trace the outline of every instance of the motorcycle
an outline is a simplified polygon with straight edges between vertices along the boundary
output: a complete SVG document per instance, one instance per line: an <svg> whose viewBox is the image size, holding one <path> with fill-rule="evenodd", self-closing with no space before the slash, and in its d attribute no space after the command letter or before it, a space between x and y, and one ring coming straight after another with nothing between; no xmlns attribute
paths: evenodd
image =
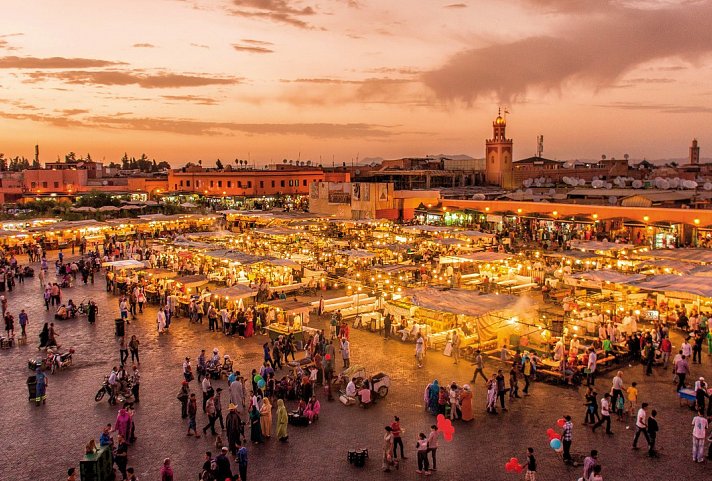
<svg viewBox="0 0 712 481"><path fill-rule="evenodd" d="M109 402L114 405L118 402L122 403L133 397L132 388L133 382L133 378L129 377L123 382L119 381L119 390L115 398L112 403L112 389L109 383L109 376L105 376L101 387L95 396L95 401L98 402L102 400L105 395L109 395Z"/></svg>
<svg viewBox="0 0 712 481"><path fill-rule="evenodd" d="M38 369L45 370L51 369L53 361L54 356L52 354L48 354L46 357L33 359L28 360L28 369L34 372Z"/></svg>
<svg viewBox="0 0 712 481"><path fill-rule="evenodd" d="M51 371L52 375L58 370L70 367L72 364L72 356L75 351L72 347L69 351L63 354L57 353L52 356Z"/></svg>

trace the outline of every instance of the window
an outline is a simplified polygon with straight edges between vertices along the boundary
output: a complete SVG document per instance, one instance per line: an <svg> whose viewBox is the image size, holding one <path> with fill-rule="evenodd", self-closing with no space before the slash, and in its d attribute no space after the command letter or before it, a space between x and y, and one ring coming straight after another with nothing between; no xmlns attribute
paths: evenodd
<svg viewBox="0 0 712 481"><path fill-rule="evenodd" d="M55 181L53 184L54 184L54 188L59 188L59 182Z"/></svg>
<svg viewBox="0 0 712 481"><path fill-rule="evenodd" d="M227 187L230 188L232 187L232 181L227 181Z"/></svg>
<svg viewBox="0 0 712 481"><path fill-rule="evenodd" d="M186 186L189 187L190 187L190 182L191 182L190 180L186 180Z"/></svg>
<svg viewBox="0 0 712 481"><path fill-rule="evenodd" d="M260 181L260 188L263 188L264 186L264 181Z"/></svg>
<svg viewBox="0 0 712 481"><path fill-rule="evenodd" d="M43 188L47 188L48 186L48 182L42 182L42 186Z"/></svg>
<svg viewBox="0 0 712 481"><path fill-rule="evenodd" d="M285 180L281 180L280 183L281 187L285 187Z"/></svg>
<svg viewBox="0 0 712 481"><path fill-rule="evenodd" d="M291 179L288 181L288 184L291 188L293 184L293 183Z"/></svg>
<svg viewBox="0 0 712 481"><path fill-rule="evenodd" d="M273 179L271 182L271 187L274 188L275 186L275 182Z"/></svg>
<svg viewBox="0 0 712 481"><path fill-rule="evenodd" d="M200 182L201 181L197 180L195 182L195 187L199 187L200 186Z"/></svg>
<svg viewBox="0 0 712 481"><path fill-rule="evenodd" d="M238 180L237 183L238 188L242 188L242 182Z"/></svg>
<svg viewBox="0 0 712 481"><path fill-rule="evenodd" d="M251 188L252 187L252 183L251 181L247 181L247 188Z"/></svg>
<svg viewBox="0 0 712 481"><path fill-rule="evenodd" d="M32 189L36 188L37 183L35 182L31 182L31 188L34 188Z"/></svg>
<svg viewBox="0 0 712 481"><path fill-rule="evenodd" d="M214 186L214 182L212 179L210 182L210 187L213 188Z"/></svg>
<svg viewBox="0 0 712 481"><path fill-rule="evenodd" d="M218 181L218 187L221 188L222 186L222 181Z"/></svg>
<svg viewBox="0 0 712 481"><path fill-rule="evenodd" d="M182 179L180 182L180 186L183 187L184 183Z"/></svg>
<svg viewBox="0 0 712 481"><path fill-rule="evenodd" d="M305 179L304 178L303 183L302 185L306 187L307 185L307 180Z"/></svg>

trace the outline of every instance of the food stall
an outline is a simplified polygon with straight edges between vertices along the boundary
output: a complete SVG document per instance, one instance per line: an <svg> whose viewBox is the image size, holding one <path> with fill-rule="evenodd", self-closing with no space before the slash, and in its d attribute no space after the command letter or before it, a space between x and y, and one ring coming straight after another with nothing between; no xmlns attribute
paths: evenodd
<svg viewBox="0 0 712 481"><path fill-rule="evenodd" d="M267 309L267 317L271 321L267 329L270 339L274 340L281 336L293 334L295 340L304 342L306 334L317 331L304 325L309 323L309 313L312 308L310 304L293 300L270 300L259 305Z"/></svg>
<svg viewBox="0 0 712 481"><path fill-rule="evenodd" d="M235 308L240 309L244 308L249 299L254 298L257 294L257 290L242 284L237 284L230 287L225 287L216 289L211 292L211 298L217 307L220 308L225 307L229 309Z"/></svg>

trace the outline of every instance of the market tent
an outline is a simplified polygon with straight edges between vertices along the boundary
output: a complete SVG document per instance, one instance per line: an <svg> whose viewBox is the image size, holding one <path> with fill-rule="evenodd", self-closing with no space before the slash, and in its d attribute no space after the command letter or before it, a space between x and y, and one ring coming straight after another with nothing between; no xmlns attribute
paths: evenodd
<svg viewBox="0 0 712 481"><path fill-rule="evenodd" d="M569 277L576 279L581 279L591 281L613 283L617 284L632 285L645 279L645 275L635 274L626 274L611 270L593 270L576 273Z"/></svg>
<svg viewBox="0 0 712 481"><path fill-rule="evenodd" d="M466 243L467 242L456 238L444 238L442 239L435 239L431 240L433 243L446 246L461 245Z"/></svg>
<svg viewBox="0 0 712 481"><path fill-rule="evenodd" d="M703 297L712 298L712 285L709 285L698 277L692 276L686 276L667 274L665 275L650 276L650 278L640 282L636 283L636 287L647 290L662 291L669 292L690 294Z"/></svg>
<svg viewBox="0 0 712 481"><path fill-rule="evenodd" d="M513 257L512 254L496 252L473 252L475 253L461 254L450 256L440 256L440 264L452 263L473 262L491 262L507 260Z"/></svg>
<svg viewBox="0 0 712 481"><path fill-rule="evenodd" d="M562 251L544 252L543 257L562 258L571 258L580 260L595 259L599 257L605 257L593 252L588 251L571 250Z"/></svg>
<svg viewBox="0 0 712 481"><path fill-rule="evenodd" d="M528 306L527 309L531 310L532 301L525 297L518 297L513 295L499 294L482 294L477 290L454 289L443 290L428 287L407 289L405 295L409 297L413 305L419 307L437 311L449 312L455 314L477 317L491 312L517 308L524 303Z"/></svg>
<svg viewBox="0 0 712 481"><path fill-rule="evenodd" d="M658 268L667 269L682 273L689 273L699 268L703 269L707 266L697 266L692 263L681 261L665 259L656 259L652 260L648 260L642 261L639 265L640 268Z"/></svg>
<svg viewBox="0 0 712 481"><path fill-rule="evenodd" d="M682 249L658 249L637 253L637 256L641 258L649 258L675 260L705 264L706 263L712 263L712 249L688 248L684 248Z"/></svg>
<svg viewBox="0 0 712 481"><path fill-rule="evenodd" d="M175 272L167 269L157 268L150 268L152 269L147 269L143 272L148 276L154 279L166 279L175 278L178 274Z"/></svg>
<svg viewBox="0 0 712 481"><path fill-rule="evenodd" d="M263 304L270 307L290 313L309 312L312 308L312 304L293 300L288 299L284 300L273 300L264 302Z"/></svg>
<svg viewBox="0 0 712 481"><path fill-rule="evenodd" d="M113 206L109 205L106 205L108 206L103 206L99 208L98 209L99 212L113 212L118 211L121 209L118 207Z"/></svg>
<svg viewBox="0 0 712 481"><path fill-rule="evenodd" d="M289 259L271 259L264 262L275 266L288 267L294 269L300 269L303 267L299 263Z"/></svg>
<svg viewBox="0 0 712 481"><path fill-rule="evenodd" d="M401 272L415 270L419 268L411 264L398 264L394 265L392 264L390 265L375 266L371 268L373 271L382 273L387 274L395 274Z"/></svg>
<svg viewBox="0 0 712 481"><path fill-rule="evenodd" d="M109 262L105 262L101 265L104 267L113 267L119 269L132 269L145 268L145 264L143 262L131 259L122 260Z"/></svg>
<svg viewBox="0 0 712 481"><path fill-rule="evenodd" d="M428 232L432 233L449 232L453 230L451 227L438 226L426 225L415 225L411 226L406 226L402 227L402 230L410 232Z"/></svg>
<svg viewBox="0 0 712 481"><path fill-rule="evenodd" d="M175 282L181 284L187 288L193 288L203 286L209 282L206 276L202 275L190 275L188 276L184 276L174 279Z"/></svg>
<svg viewBox="0 0 712 481"><path fill-rule="evenodd" d="M227 300L232 299L241 299L255 296L258 292L248 286L240 284L237 284L230 287L226 287L217 289L211 292L213 296L222 297Z"/></svg>
<svg viewBox="0 0 712 481"><path fill-rule="evenodd" d="M493 239L496 237L494 234L484 233L479 231L471 230L464 231L459 231L451 233L454 235L467 237L472 239L476 239L487 238Z"/></svg>
<svg viewBox="0 0 712 481"><path fill-rule="evenodd" d="M345 255L352 258L357 259L368 259L376 257L376 254L370 252L365 250L357 249L351 249L349 250L341 250L337 251L338 254Z"/></svg>
<svg viewBox="0 0 712 481"><path fill-rule="evenodd" d="M224 249L218 249L207 252L205 255L212 258L232 262L236 262L242 265L250 265L265 261L272 259L266 256L259 256L242 252L240 251Z"/></svg>
<svg viewBox="0 0 712 481"><path fill-rule="evenodd" d="M585 251L610 251L631 249L636 247L632 244L598 241L591 241L579 240L573 239L570 243L572 249L577 249Z"/></svg>
<svg viewBox="0 0 712 481"><path fill-rule="evenodd" d="M266 228L257 228L252 231L256 233L267 236L277 237L280 236L288 236L295 235L299 233L299 231L290 228L282 227L268 227Z"/></svg>

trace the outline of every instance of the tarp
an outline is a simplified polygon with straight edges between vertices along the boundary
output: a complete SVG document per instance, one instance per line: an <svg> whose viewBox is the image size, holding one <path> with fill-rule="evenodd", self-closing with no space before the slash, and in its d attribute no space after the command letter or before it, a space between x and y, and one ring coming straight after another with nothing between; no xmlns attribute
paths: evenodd
<svg viewBox="0 0 712 481"><path fill-rule="evenodd" d="M440 264L470 262L491 262L507 260L514 256L511 254L495 252L476 252L474 253L462 254L450 256L440 256Z"/></svg>
<svg viewBox="0 0 712 481"><path fill-rule="evenodd" d="M524 303L528 304L526 309L531 310L533 302L528 298L502 294L483 294L475 290L455 289L443 290L428 287L407 289L405 294L414 306L427 309L461 315L477 317L488 313L518 308Z"/></svg>
<svg viewBox="0 0 712 481"><path fill-rule="evenodd" d="M205 254L208 257L223 260L227 260L232 262L236 262L242 265L250 265L265 261L271 260L271 257L254 255L235 250L218 249L216 250L210 251Z"/></svg>
<svg viewBox="0 0 712 481"><path fill-rule="evenodd" d="M642 289L649 290L691 294L712 299L712 286L699 277L693 276L667 274L665 275L650 276L650 278L636 284L636 286Z"/></svg>
<svg viewBox="0 0 712 481"><path fill-rule="evenodd" d="M445 238L441 239L435 239L431 240L432 242L437 244L446 246L461 245L466 244L467 241L461 240L462 239L450 238Z"/></svg>
<svg viewBox="0 0 712 481"><path fill-rule="evenodd" d="M635 247L633 244L619 243L611 242L578 240L574 239L570 243L572 249L577 249L585 251L603 251L622 250L631 249Z"/></svg>
<svg viewBox="0 0 712 481"><path fill-rule="evenodd" d="M187 288L199 287L208 283L209 282L206 276L202 275L190 275L188 276L184 276L174 279L175 282L181 284Z"/></svg>
<svg viewBox="0 0 712 481"><path fill-rule="evenodd" d="M294 269L301 269L302 266L299 263L289 259L273 259L266 261L269 264L276 266L288 267Z"/></svg>
<svg viewBox="0 0 712 481"><path fill-rule="evenodd" d="M167 269L157 268L150 269L145 269L145 274L154 279L166 279L175 278L178 274L175 272Z"/></svg>
<svg viewBox="0 0 712 481"><path fill-rule="evenodd" d="M241 299L255 296L258 292L248 286L240 284L236 284L236 285L229 287L220 288L213 291L211 295L224 298L227 300L232 299Z"/></svg>
<svg viewBox="0 0 712 481"><path fill-rule="evenodd" d="M467 230L465 231L459 231L451 233L454 235L467 237L473 239L490 238L492 239L496 237L494 234L484 233L479 231L471 230Z"/></svg>
<svg viewBox="0 0 712 481"><path fill-rule="evenodd" d="M684 249L657 249L644 252L639 252L635 255L640 258L649 258L660 259L677 260L686 262L703 263L712 263L712 249L682 248Z"/></svg>
<svg viewBox="0 0 712 481"><path fill-rule="evenodd" d="M376 254L370 252L365 250L357 249L351 249L349 250L341 250L337 251L338 254L345 255L351 258L358 259L368 259L376 257Z"/></svg>
<svg viewBox="0 0 712 481"><path fill-rule="evenodd" d="M265 228L257 228L252 231L254 232L263 235L275 237L282 236L287 236L296 235L300 232L297 230L284 227L269 227Z"/></svg>
<svg viewBox="0 0 712 481"><path fill-rule="evenodd" d="M132 269L145 268L145 264L143 262L131 259L122 260L102 263L102 267L110 267L128 269Z"/></svg>
<svg viewBox="0 0 712 481"><path fill-rule="evenodd" d="M412 232L433 232L438 233L445 232L449 232L454 229L450 227L439 226L425 225L414 225L412 226L406 226L402 227L402 230Z"/></svg>
<svg viewBox="0 0 712 481"><path fill-rule="evenodd" d="M573 274L571 277L575 279L580 279L599 282L604 282L627 285L632 285L645 279L645 275L635 274L626 274L611 270L592 270L590 271L586 271Z"/></svg>

